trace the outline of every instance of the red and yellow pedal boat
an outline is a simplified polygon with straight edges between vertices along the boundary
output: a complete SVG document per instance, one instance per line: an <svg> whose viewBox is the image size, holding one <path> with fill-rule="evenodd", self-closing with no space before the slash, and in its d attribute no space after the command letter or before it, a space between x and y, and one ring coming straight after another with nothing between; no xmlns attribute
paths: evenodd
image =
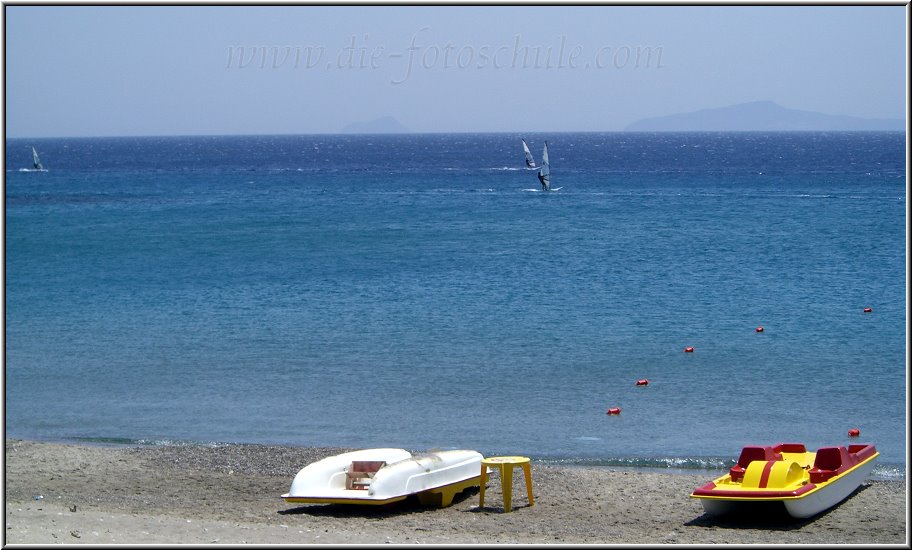
<svg viewBox="0 0 912 550"><path fill-rule="evenodd" d="M811 517L840 503L859 487L870 473L879 454L873 444L863 444L820 448L816 451L808 451L803 443L781 443L774 446L747 446L743 448L737 463L724 475L694 490L691 497L700 499L706 512L712 514L723 514L737 509L739 503L762 502L782 502L790 515L797 518Z"/></svg>

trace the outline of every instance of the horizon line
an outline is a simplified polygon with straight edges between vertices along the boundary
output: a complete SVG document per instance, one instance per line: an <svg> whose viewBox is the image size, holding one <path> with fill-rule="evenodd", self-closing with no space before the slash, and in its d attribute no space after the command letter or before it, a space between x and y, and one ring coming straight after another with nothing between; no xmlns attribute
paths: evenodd
<svg viewBox="0 0 912 550"><path fill-rule="evenodd" d="M395 136L489 134L535 135L550 134L673 134L766 133L770 134L783 133L905 133L908 129L908 123L906 128L900 130L892 129L848 129L812 130L792 129L773 130L761 129L729 130L569 130L549 131L545 130L525 131L504 130L492 131L417 131L395 132L306 132L242 133L211 134L207 133L179 134L132 134L86 135L26 136L4 136L4 140L83 139L148 138L220 137L327 136Z"/></svg>

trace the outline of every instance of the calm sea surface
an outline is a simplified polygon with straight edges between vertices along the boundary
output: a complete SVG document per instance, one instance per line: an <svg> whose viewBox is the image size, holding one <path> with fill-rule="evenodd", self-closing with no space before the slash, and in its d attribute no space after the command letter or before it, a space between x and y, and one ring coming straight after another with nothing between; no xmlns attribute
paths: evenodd
<svg viewBox="0 0 912 550"><path fill-rule="evenodd" d="M902 477L906 466L907 413L906 284L906 145L904 133L611 134L201 137L7 140L5 183L5 380L7 437L133 443L231 442L363 447L470 448L488 454L524 454L545 462L714 469L735 459L743 445L801 441L812 447L872 441L881 452L878 476ZM535 171L524 170L520 137L526 137L538 161L547 138L555 192L541 193ZM34 145L48 171L28 171Z"/></svg>

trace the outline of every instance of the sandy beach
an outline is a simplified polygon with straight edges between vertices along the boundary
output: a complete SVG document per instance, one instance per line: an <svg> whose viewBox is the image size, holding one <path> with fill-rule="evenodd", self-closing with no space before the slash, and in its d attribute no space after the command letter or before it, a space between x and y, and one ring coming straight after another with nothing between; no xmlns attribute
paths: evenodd
<svg viewBox="0 0 912 550"><path fill-rule="evenodd" d="M600 544L851 544L908 545L906 481L868 481L842 504L809 520L794 520L777 510L747 517L714 518L703 514L701 503L688 496L695 487L709 480L702 475L536 465L533 457L534 506L529 506L519 476L514 487L514 512L504 514L498 478L489 483L484 509L479 509L477 489L464 492L449 508L426 508L409 501L386 507L287 504L278 496L287 491L294 474L306 464L346 449L281 447L256 445L145 447L106 447L11 440L5 441L5 544L398 544Z"/></svg>

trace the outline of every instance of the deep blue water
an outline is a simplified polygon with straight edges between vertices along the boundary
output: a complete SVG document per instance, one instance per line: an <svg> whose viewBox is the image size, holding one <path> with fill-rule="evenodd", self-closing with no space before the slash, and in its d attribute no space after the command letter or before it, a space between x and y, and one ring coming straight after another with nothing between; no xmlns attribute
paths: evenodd
<svg viewBox="0 0 912 550"><path fill-rule="evenodd" d="M547 137L555 192L540 193L535 172L523 170L519 135L283 136L7 140L6 144L5 239L6 436L24 438L136 442L234 442L363 447L472 448L487 454L523 454L547 461L713 468L736 458L743 445L796 441L812 447L857 442L846 433L852 427L881 450L880 475L903 475L906 462L906 144L904 133L527 134L537 161ZM26 171L33 145L41 155L47 172ZM622 407L620 416L606 416L608 407Z"/></svg>

